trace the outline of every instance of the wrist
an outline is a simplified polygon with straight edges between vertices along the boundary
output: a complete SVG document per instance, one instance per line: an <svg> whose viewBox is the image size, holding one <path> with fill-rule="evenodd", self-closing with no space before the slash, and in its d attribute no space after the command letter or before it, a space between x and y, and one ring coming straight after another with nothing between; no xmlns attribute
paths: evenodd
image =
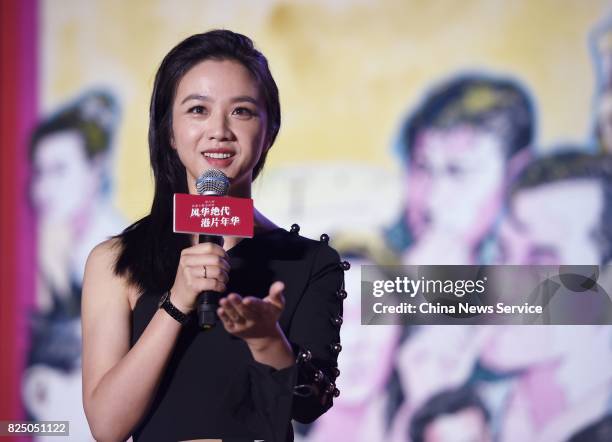
<svg viewBox="0 0 612 442"><path fill-rule="evenodd" d="M264 336L252 338L246 338L245 341L252 352L264 352L280 345L289 345L287 340L279 325L277 323L275 328L268 334Z"/></svg>
<svg viewBox="0 0 612 442"><path fill-rule="evenodd" d="M277 370L283 369L291 366L295 364L295 358L291 346L277 322L275 329L270 332L267 336L246 339L247 344L255 361L272 367Z"/></svg>
<svg viewBox="0 0 612 442"><path fill-rule="evenodd" d="M189 307L184 305L181 301L176 295L174 290L171 290L169 299L172 304L179 310L184 314L186 315L190 314L193 310L193 306Z"/></svg>
<svg viewBox="0 0 612 442"><path fill-rule="evenodd" d="M182 325L186 325L190 319L190 315L189 315L178 308L171 300L172 291L168 291L161 297L158 306L158 308L163 310L174 319Z"/></svg>

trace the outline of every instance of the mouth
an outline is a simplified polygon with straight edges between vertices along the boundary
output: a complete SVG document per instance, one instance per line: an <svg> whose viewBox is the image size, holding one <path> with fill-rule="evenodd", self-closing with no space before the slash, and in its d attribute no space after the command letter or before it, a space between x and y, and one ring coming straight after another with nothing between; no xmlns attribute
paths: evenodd
<svg viewBox="0 0 612 442"><path fill-rule="evenodd" d="M229 149L211 149L206 151L202 152L202 156L205 158L208 163L216 167L221 167L229 165L236 154L237 153Z"/></svg>
<svg viewBox="0 0 612 442"><path fill-rule="evenodd" d="M201 153L206 157L209 158L221 159L224 159L232 157L236 154L233 150L226 148L218 148L216 149L209 149Z"/></svg>

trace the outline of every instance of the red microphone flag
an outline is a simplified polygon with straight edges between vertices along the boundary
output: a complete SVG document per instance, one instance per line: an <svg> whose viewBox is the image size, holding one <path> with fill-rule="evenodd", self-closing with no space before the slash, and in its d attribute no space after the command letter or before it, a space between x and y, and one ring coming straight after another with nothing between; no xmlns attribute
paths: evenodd
<svg viewBox="0 0 612 442"><path fill-rule="evenodd" d="M177 193L174 197L174 217L173 230L177 233L185 233L204 234L222 236L253 237L254 228L253 199L219 196L208 196Z"/></svg>

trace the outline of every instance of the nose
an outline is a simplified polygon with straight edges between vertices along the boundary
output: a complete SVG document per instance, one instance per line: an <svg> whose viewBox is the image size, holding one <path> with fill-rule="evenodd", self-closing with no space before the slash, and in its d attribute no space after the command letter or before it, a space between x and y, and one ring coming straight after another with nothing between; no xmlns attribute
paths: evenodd
<svg viewBox="0 0 612 442"><path fill-rule="evenodd" d="M232 139L233 135L228 124L228 120L225 115L221 112L217 112L212 114L208 120L208 136L209 140L223 141L227 141Z"/></svg>
<svg viewBox="0 0 612 442"><path fill-rule="evenodd" d="M429 197L428 199L432 207L444 207L449 205L449 203L455 198L454 192L456 188L452 182L446 176L436 176L431 181L429 191Z"/></svg>

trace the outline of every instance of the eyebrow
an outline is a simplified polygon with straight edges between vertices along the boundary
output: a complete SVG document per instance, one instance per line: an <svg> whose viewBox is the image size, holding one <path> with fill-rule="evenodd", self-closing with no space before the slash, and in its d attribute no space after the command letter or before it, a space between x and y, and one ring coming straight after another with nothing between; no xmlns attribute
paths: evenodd
<svg viewBox="0 0 612 442"><path fill-rule="evenodd" d="M191 100L204 101L213 101L209 96L197 94L190 94L181 101L181 105ZM259 106L259 102L254 98L250 96L246 95L241 95L243 96L239 96L233 97L230 101L231 103L242 102L249 102Z"/></svg>

